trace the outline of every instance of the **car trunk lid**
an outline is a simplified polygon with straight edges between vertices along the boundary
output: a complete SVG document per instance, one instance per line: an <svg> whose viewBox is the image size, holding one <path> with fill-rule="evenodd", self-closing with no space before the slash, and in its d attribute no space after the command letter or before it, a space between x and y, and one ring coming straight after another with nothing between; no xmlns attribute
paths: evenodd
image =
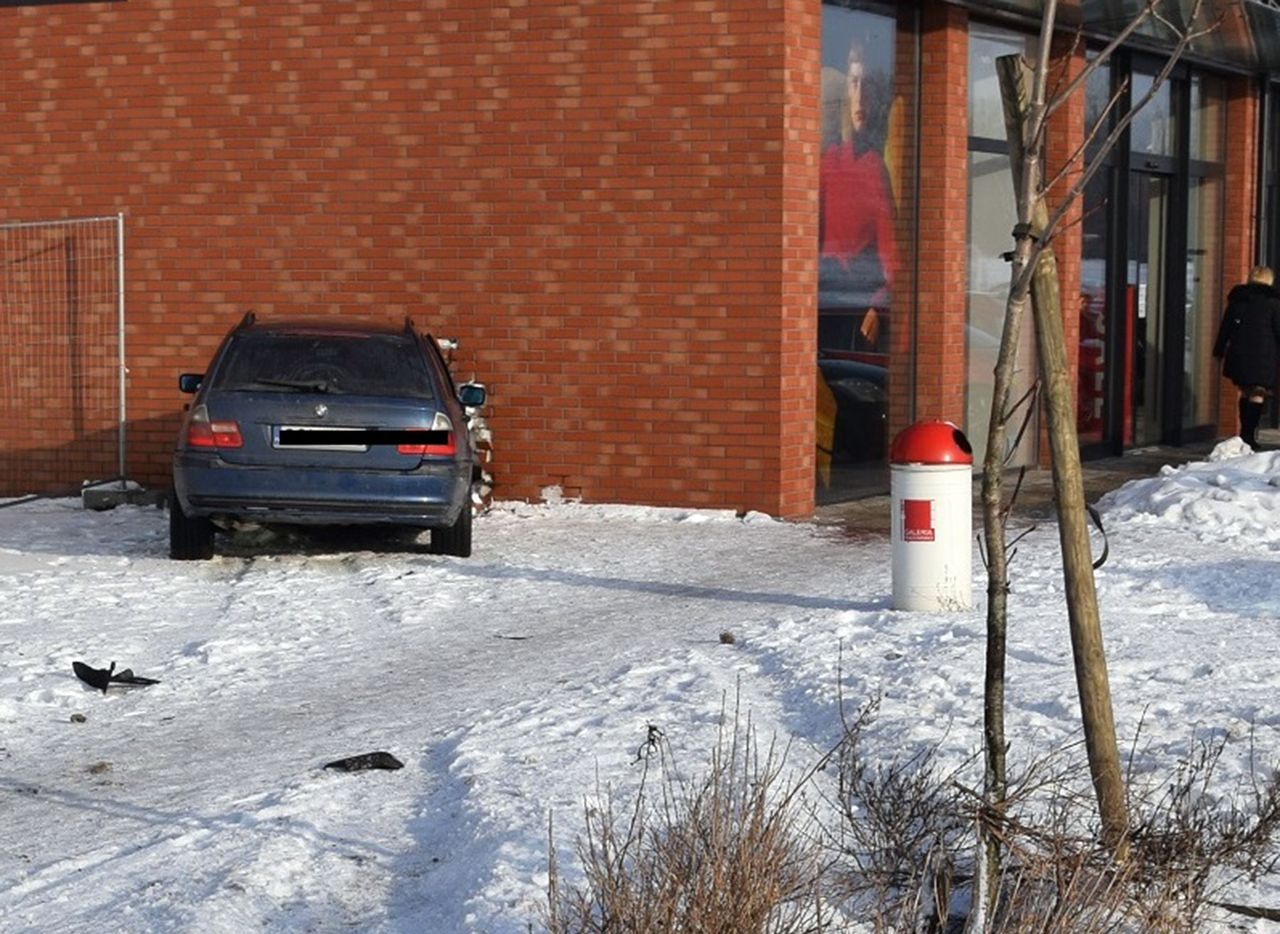
<svg viewBox="0 0 1280 934"><path fill-rule="evenodd" d="M423 459L421 453L400 453L398 444L424 432L439 431L449 420L438 421L438 408L432 400L396 400L315 392L251 390L215 393L205 400L209 419L215 423L236 422L242 442L239 447L219 448L221 458L230 463L245 466L359 469L367 470L411 470Z"/></svg>

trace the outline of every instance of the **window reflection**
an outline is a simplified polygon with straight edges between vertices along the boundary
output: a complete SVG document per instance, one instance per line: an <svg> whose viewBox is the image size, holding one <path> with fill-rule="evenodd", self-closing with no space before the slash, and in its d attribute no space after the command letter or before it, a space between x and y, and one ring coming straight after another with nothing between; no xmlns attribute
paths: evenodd
<svg viewBox="0 0 1280 934"><path fill-rule="evenodd" d="M1211 356L1219 316L1217 307L1221 284L1221 256L1222 180L1218 178L1192 178L1190 182L1188 228L1187 283L1184 359L1186 386L1183 402L1182 423L1185 428L1214 422L1217 397L1218 371Z"/></svg>
<svg viewBox="0 0 1280 934"><path fill-rule="evenodd" d="M1034 38L980 24L971 24L969 42L969 82L970 142L968 188L968 268L966 354L968 376L965 430L974 448L975 463L982 462L989 427L995 366L1003 331L1011 273L1003 254L1013 247L1011 232L1016 221L1013 185L995 59L1008 54L1034 55ZM1016 401L1036 380L1034 331L1028 314L1022 325L1012 396ZM1035 462L1037 432L1033 422L1010 461L1014 466ZM1011 441L1021 421L1011 426Z"/></svg>
<svg viewBox="0 0 1280 934"><path fill-rule="evenodd" d="M1086 82L1085 119L1084 127L1086 133L1092 132L1105 117L1105 125L1099 128L1090 141L1088 149L1091 157L1099 151L1116 120L1116 106L1108 110L1112 98L1111 73L1110 63L1106 62L1091 72Z"/></svg>
<svg viewBox="0 0 1280 934"><path fill-rule="evenodd" d="M1173 96L1174 83L1164 81L1150 100L1135 116L1130 126L1130 143L1132 152L1153 155L1172 156L1176 154L1177 138L1177 126ZM1154 76L1135 73L1132 77L1131 96L1132 105L1137 106L1152 89L1154 82Z"/></svg>
<svg viewBox="0 0 1280 934"><path fill-rule="evenodd" d="M1110 63L1106 62L1099 66L1091 73L1086 82L1085 125L1087 129L1091 128L1101 120L1106 111L1111 98L1110 75ZM1090 60L1094 59L1095 55L1090 55Z"/></svg>
<svg viewBox="0 0 1280 934"><path fill-rule="evenodd" d="M995 63L997 57L1019 53L1034 60L1038 43L1033 36L1020 34L979 23L971 23L969 37L969 132L971 136L1004 141L1006 137L1003 109Z"/></svg>
<svg viewBox="0 0 1280 934"><path fill-rule="evenodd" d="M1191 167L1188 196L1185 320L1183 355L1184 389L1181 410L1181 424L1186 429L1215 423L1219 387L1218 370L1211 353L1221 309L1223 239L1226 84L1222 79L1209 75L1193 74L1189 88Z"/></svg>
<svg viewBox="0 0 1280 934"><path fill-rule="evenodd" d="M1190 96L1190 138L1192 159L1219 162L1224 156L1225 105L1226 101L1225 84L1222 80L1208 76L1196 75L1191 79Z"/></svg>
<svg viewBox="0 0 1280 934"><path fill-rule="evenodd" d="M899 261L896 234L898 171L891 149L892 128L900 117L894 95L895 19L867 11L823 5L821 94L822 138L819 187L819 290L818 483L820 494L868 483L859 472L864 465L878 476L886 454L889 349L894 330L906 324L898 318L904 304L898 294Z"/></svg>
<svg viewBox="0 0 1280 934"><path fill-rule="evenodd" d="M1107 370L1107 311L1108 241L1107 230L1108 174L1104 169L1091 179L1084 193L1085 212L1082 225L1082 256L1080 284L1077 404L1077 430L1081 444L1104 440L1105 379Z"/></svg>

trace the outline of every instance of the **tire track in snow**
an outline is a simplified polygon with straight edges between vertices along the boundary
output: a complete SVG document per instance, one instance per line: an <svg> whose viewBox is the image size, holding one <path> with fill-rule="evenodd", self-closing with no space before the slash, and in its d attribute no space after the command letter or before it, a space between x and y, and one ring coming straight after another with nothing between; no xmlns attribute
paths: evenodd
<svg viewBox="0 0 1280 934"><path fill-rule="evenodd" d="M744 730L749 722L763 744L776 735L785 746L787 734L772 703L759 701L761 671L754 661L733 653L733 647L711 644L680 648L670 657L619 665L603 676L587 679L563 678L555 689L488 710L423 762L438 778L425 804L420 833L438 833L442 823L451 828L442 844L453 867L425 880L427 899L462 903L466 929L519 928L532 917L545 895L546 827L549 814L555 814L557 846L571 854L573 839L582 832L583 800L602 790L563 784L563 775L595 773L625 801L639 783L650 724L659 729L687 777L704 772L725 712L731 717L738 690L744 698L740 724ZM419 848L428 851L437 842L423 838Z"/></svg>
<svg viewBox="0 0 1280 934"><path fill-rule="evenodd" d="M286 914L295 919L300 907L323 928L340 918L350 925L379 912L391 881L388 873L395 851L380 841L361 839L361 829L349 824L351 814L369 820L368 784L344 783L330 774L292 784L286 789L240 800L226 813L161 812L81 800L55 791L51 797L73 807L90 806L101 809L116 829L112 839L94 839L91 849L27 869L10 885L0 885L9 905L8 918L54 914L62 930L97 927L107 915L122 927L143 930L213 930L229 932L264 927ZM122 874L136 881L136 891L118 892L112 901L81 908L77 895L82 886L95 884L94 876L112 877ZM203 896L192 905L189 891L172 900L162 880L176 876L202 879ZM121 823L136 825L135 833L120 833Z"/></svg>

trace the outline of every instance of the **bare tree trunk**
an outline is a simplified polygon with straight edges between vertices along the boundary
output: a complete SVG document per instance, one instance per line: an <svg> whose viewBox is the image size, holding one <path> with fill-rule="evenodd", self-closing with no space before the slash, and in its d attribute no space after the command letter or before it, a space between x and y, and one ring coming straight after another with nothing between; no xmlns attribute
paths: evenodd
<svg viewBox="0 0 1280 934"><path fill-rule="evenodd" d="M996 836L986 831L984 819L1000 819L1007 795L1007 745L1004 723L1007 630L1008 562L1003 501L1003 479L1013 387L1021 329L1029 296L1022 271L1032 259L1032 241L1025 237L1016 243L1012 261L1011 290L1007 301L1001 341L993 377L992 396L981 489L981 501L987 577L986 650L984 684L984 804L995 813L978 821L978 852L973 903L967 930L978 933L986 929L989 912L993 910L1002 856ZM1005 98L1006 125L1019 127L1022 119L1008 110L1017 103Z"/></svg>
<svg viewBox="0 0 1280 934"><path fill-rule="evenodd" d="M1007 743L1004 724L1009 577L1003 494L1003 479L1013 387L1022 322L1028 301L1026 266L1033 261L1033 239L1020 236L1012 256L1011 290L1007 300L1000 347L993 375L992 395L981 491L983 531L985 546L988 596L984 688L984 803L993 812L978 821L978 853L973 904L968 930L976 933L986 930L988 914L994 910L1001 860L998 838L986 830L984 820L1001 818L1007 795ZM1004 96L1005 121L1010 135L1021 132L1027 102ZM1034 184L1021 174L1035 169L1023 163L1013 163L1019 192Z"/></svg>
<svg viewBox="0 0 1280 934"><path fill-rule="evenodd" d="M997 816L1002 813L1007 795L1006 740L1004 722L1007 625L1008 568L1002 476L1021 323L1026 311L1027 296L1024 288L1021 298L1009 297L1000 348L994 375L991 410L983 468L981 495L988 595L984 689L984 799ZM991 909L1000 869L1000 851L996 837L986 832L979 821L979 857L975 885L972 931L985 931L987 911ZM1015 269L1025 265L1029 259L1030 242L1015 251Z"/></svg>
<svg viewBox="0 0 1280 934"><path fill-rule="evenodd" d="M1034 245L1045 234L1049 215L1040 186L1041 172L1043 101L1037 101L1029 89L1030 68L1021 56L1005 56L996 61L1008 119L1017 119L1008 132L1019 209L1018 252L1025 246L1037 255L1031 284L1032 308L1046 406L1052 473L1060 535L1071 638L1087 753L1101 819L1103 842L1122 858L1127 850L1127 808L1117 746L1088 533L1088 522L1058 286L1056 262L1051 250Z"/></svg>

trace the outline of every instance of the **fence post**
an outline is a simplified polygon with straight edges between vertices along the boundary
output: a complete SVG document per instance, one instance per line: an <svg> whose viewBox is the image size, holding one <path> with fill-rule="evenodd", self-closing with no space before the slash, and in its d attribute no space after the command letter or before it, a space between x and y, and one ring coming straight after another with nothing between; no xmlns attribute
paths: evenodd
<svg viewBox="0 0 1280 934"><path fill-rule="evenodd" d="M127 372L125 342L125 271L124 248L124 214L121 212L116 215L117 229L117 294L118 360L119 380L118 391L119 406L118 419L118 480L122 491L126 489L127 399Z"/></svg>

